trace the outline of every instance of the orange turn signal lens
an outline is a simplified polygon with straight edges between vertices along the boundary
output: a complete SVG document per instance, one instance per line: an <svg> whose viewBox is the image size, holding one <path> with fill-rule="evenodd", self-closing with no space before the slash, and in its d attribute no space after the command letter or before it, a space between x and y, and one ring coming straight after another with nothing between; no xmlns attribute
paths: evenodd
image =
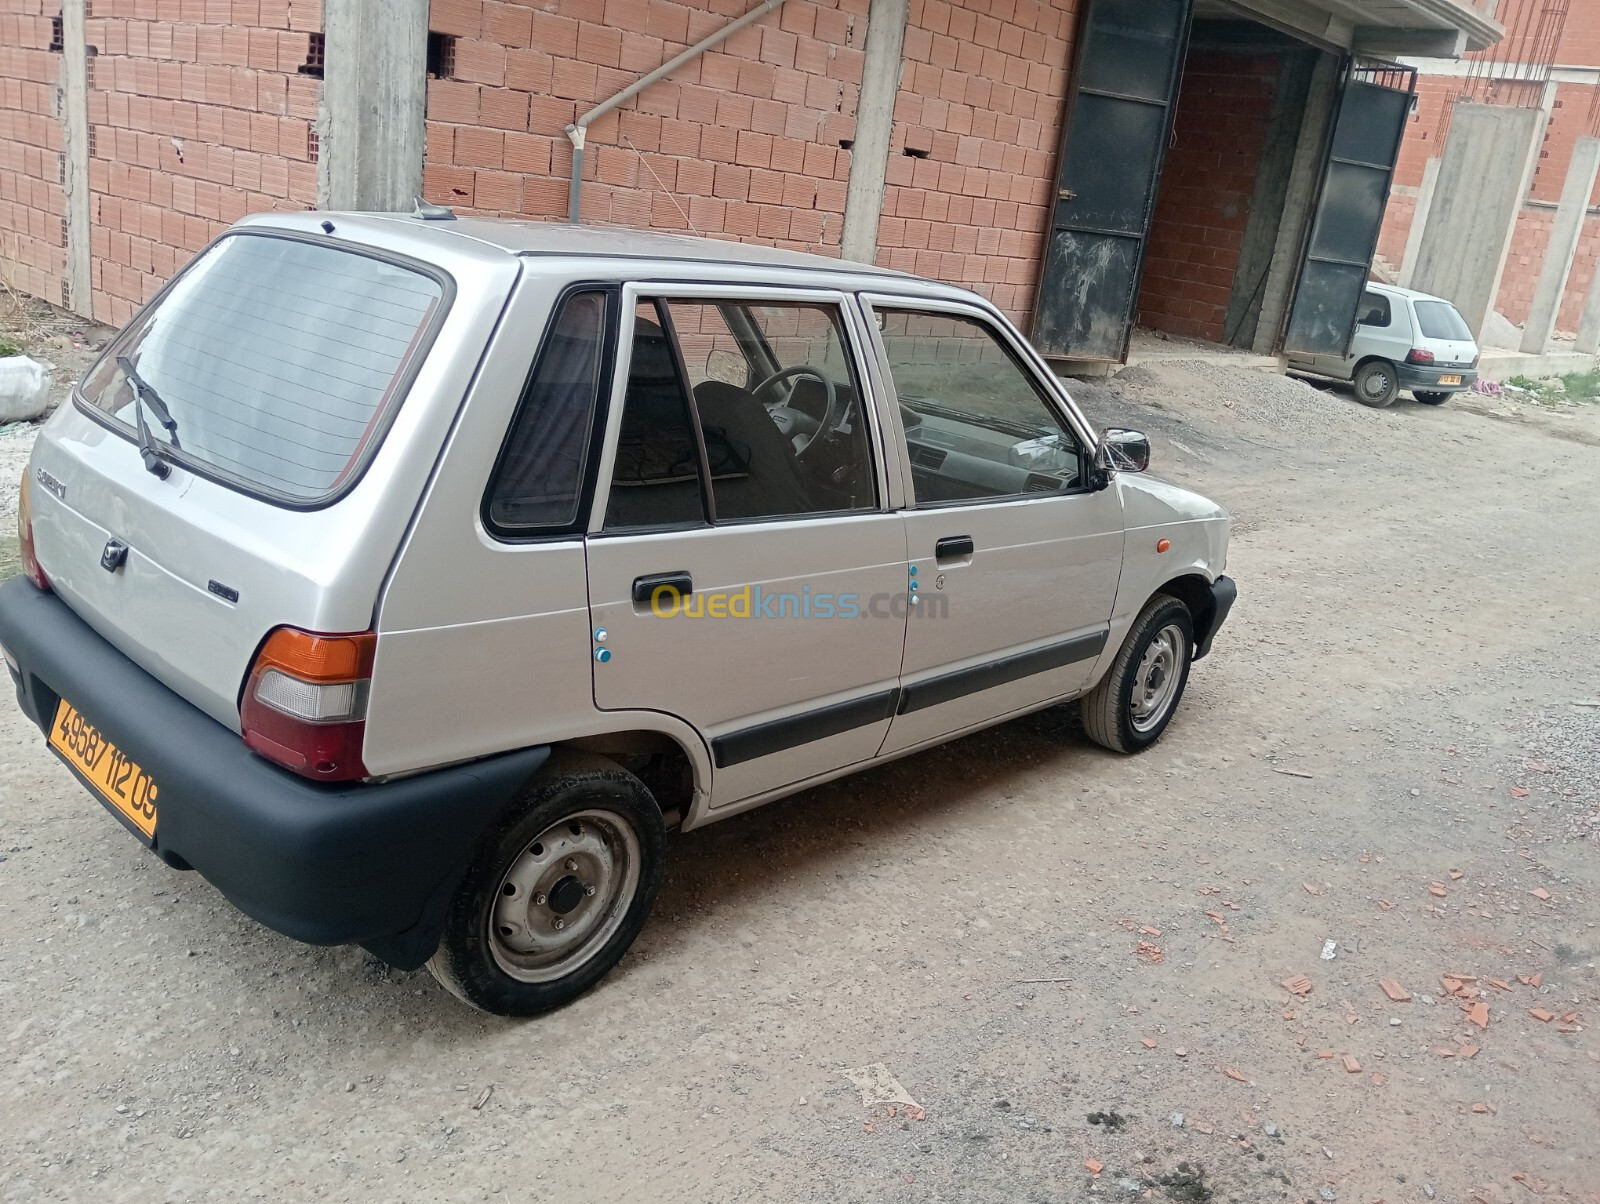
<svg viewBox="0 0 1600 1204"><path fill-rule="evenodd" d="M1164 553L1170 550L1171 546L1171 540L1163 538L1158 541L1156 547L1157 553Z"/></svg>
<svg viewBox="0 0 1600 1204"><path fill-rule="evenodd" d="M372 632L338 636L318 635L287 627L279 627L269 635L253 667L258 673L268 668L277 668L292 676L308 682L350 682L371 677L377 635Z"/></svg>

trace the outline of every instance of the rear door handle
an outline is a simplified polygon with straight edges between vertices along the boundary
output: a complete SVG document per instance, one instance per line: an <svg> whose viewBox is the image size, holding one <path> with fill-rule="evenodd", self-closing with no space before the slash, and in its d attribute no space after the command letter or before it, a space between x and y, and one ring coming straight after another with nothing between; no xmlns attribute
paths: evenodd
<svg viewBox="0 0 1600 1204"><path fill-rule="evenodd" d="M632 599L635 604L649 605L654 599L657 591L664 588L669 589L679 598L693 594L692 576L688 571L675 571L666 573L637 577L632 584Z"/></svg>
<svg viewBox="0 0 1600 1204"><path fill-rule="evenodd" d="M974 540L969 536L944 537L937 541L935 550L936 560L945 561L971 557L975 550Z"/></svg>

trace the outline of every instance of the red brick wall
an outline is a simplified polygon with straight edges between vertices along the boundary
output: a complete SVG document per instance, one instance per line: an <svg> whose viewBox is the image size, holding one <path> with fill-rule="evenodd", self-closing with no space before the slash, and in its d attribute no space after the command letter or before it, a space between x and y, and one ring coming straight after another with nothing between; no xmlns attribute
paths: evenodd
<svg viewBox="0 0 1600 1204"><path fill-rule="evenodd" d="M1198 49L1192 52L1185 71L1172 142L1166 157L1139 301L1140 324L1186 337L1221 341L1245 232L1281 60L1273 55L1237 55Z"/></svg>
<svg viewBox="0 0 1600 1204"><path fill-rule="evenodd" d="M89 118L91 129L91 241L95 318L122 324L191 254L239 217L251 211L314 206L317 178L311 139L321 81L297 71L307 58L310 34L321 27L320 0L93 0L85 36L98 53L90 59ZM0 0L0 241L0 258L19 263L25 290L60 302L66 260L60 168L61 131L52 90L61 57L48 51L51 17L60 13L59 0Z"/></svg>
<svg viewBox="0 0 1600 1204"><path fill-rule="evenodd" d="M1044 3L1033 0L913 0L905 47L906 64L897 101L878 260L886 266L961 284L980 292L1029 330L1051 204L1076 17L1073 0Z"/></svg>
<svg viewBox="0 0 1600 1204"><path fill-rule="evenodd" d="M792 0L777 12L740 32L588 129L583 190L585 221L681 231L838 254L869 0ZM912 0L880 241L879 262L972 286L1025 322L1032 301L1056 149L1073 19L1073 0ZM566 216L571 150L563 129L574 117L749 9L746 0L700 0L694 7L663 0L433 0L431 28L456 37L453 77L429 82L426 188L427 199L469 211L557 219Z"/></svg>
<svg viewBox="0 0 1600 1204"><path fill-rule="evenodd" d="M50 52L51 24L40 0L0 0L0 281L15 289L60 303L65 275L65 247L62 224L66 210L60 168L61 126L55 115L55 92L60 56Z"/></svg>

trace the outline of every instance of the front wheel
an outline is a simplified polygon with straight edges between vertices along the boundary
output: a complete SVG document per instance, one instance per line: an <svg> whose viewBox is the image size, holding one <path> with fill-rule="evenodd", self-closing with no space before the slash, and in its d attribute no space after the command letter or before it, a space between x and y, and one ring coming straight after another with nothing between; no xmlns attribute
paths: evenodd
<svg viewBox="0 0 1600 1204"><path fill-rule="evenodd" d="M1414 391L1414 396L1420 403L1437 406L1445 404L1451 396L1450 392L1427 391Z"/></svg>
<svg viewBox="0 0 1600 1204"><path fill-rule="evenodd" d="M1399 393L1398 375L1394 366L1387 361L1375 360L1363 364L1355 374L1353 381L1357 398L1364 404L1376 408L1388 407L1395 400Z"/></svg>
<svg viewBox="0 0 1600 1204"><path fill-rule="evenodd" d="M499 1015L533 1015L564 1005L593 986L621 959L645 924L663 879L665 832L659 807L641 781L619 767L595 757L548 767L484 837L450 905L440 945L427 965L440 984L469 1005Z"/></svg>
<svg viewBox="0 0 1600 1204"><path fill-rule="evenodd" d="M1186 687L1194 646L1193 622L1189 610L1180 600L1160 593L1150 600L1133 624L1124 643L1105 678L1079 703L1085 730L1094 742L1121 753L1137 753L1155 743L1167 728Z"/></svg>

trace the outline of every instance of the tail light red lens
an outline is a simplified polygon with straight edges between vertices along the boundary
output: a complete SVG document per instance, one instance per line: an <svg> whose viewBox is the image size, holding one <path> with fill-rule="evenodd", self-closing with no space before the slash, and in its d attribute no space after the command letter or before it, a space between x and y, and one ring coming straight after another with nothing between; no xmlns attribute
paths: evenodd
<svg viewBox="0 0 1600 1204"><path fill-rule="evenodd" d="M307 778L320 781L350 781L368 776L361 757L369 686L376 645L376 634L324 635L281 626L268 635L252 667L240 706L241 729L247 746L264 757Z"/></svg>
<svg viewBox="0 0 1600 1204"><path fill-rule="evenodd" d="M51 591L51 585L37 558L33 535L31 505L31 489L29 473L25 468L20 485L18 508L18 535L23 572L40 590Z"/></svg>
<svg viewBox="0 0 1600 1204"><path fill-rule="evenodd" d="M1414 364L1432 365L1435 361L1435 356L1433 352L1423 349L1413 349L1408 353L1407 361Z"/></svg>

